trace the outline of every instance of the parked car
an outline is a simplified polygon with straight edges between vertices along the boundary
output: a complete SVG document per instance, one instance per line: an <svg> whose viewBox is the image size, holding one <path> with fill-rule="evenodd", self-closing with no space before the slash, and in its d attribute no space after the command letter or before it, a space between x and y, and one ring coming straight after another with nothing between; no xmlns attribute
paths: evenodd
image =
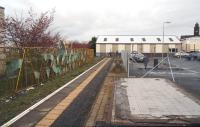
<svg viewBox="0 0 200 127"><path fill-rule="evenodd" d="M176 57L188 57L190 54L183 51L181 51L176 53L173 55Z"/></svg>
<svg viewBox="0 0 200 127"><path fill-rule="evenodd" d="M144 56L143 54L136 51L133 51L130 55L130 60L138 62L143 62Z"/></svg>
<svg viewBox="0 0 200 127"><path fill-rule="evenodd" d="M199 60L200 62L200 52L198 52L197 55L197 60Z"/></svg>
<svg viewBox="0 0 200 127"><path fill-rule="evenodd" d="M192 52L188 55L190 56L185 57L189 60L200 60L200 52Z"/></svg>

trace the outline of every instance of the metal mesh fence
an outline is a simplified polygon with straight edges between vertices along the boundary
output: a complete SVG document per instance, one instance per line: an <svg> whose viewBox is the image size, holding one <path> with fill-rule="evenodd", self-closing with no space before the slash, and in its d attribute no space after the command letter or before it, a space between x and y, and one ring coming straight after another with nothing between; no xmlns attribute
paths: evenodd
<svg viewBox="0 0 200 127"><path fill-rule="evenodd" d="M74 70L75 68L91 62L93 60L94 54L93 50L91 49L83 48L75 49L55 48L21 48L17 48L3 47L1 48L0 49L0 89L1 95L5 94L7 92L11 93L12 92L16 92L25 88L45 82L56 77L56 76L63 75L69 72Z"/></svg>

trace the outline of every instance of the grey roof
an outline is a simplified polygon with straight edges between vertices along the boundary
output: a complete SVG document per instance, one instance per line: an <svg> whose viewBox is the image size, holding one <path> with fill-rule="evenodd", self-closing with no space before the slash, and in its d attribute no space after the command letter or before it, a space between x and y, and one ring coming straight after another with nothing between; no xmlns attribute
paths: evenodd
<svg viewBox="0 0 200 127"><path fill-rule="evenodd" d="M163 43L163 36L161 35L99 35L97 41L97 43ZM164 43L181 43L177 36L173 35L165 35L164 39Z"/></svg>

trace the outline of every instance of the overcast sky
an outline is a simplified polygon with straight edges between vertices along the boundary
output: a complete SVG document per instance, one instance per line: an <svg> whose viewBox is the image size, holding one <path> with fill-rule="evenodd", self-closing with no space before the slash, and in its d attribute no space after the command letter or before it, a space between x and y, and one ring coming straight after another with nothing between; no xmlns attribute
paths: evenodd
<svg viewBox="0 0 200 127"><path fill-rule="evenodd" d="M39 12L50 10L54 7L56 11L55 16L55 20L53 24L55 31L60 31L63 36L69 39L79 40L81 41L85 40L89 40L92 36L103 35L162 35L162 23L165 21L171 21L172 23L165 26L165 34L175 35L179 36L183 34L193 34L193 28L195 23L200 21L200 0L0 0L0 6L5 7L5 14L13 17L14 13L21 14L21 12L26 11L31 7L36 11Z"/></svg>

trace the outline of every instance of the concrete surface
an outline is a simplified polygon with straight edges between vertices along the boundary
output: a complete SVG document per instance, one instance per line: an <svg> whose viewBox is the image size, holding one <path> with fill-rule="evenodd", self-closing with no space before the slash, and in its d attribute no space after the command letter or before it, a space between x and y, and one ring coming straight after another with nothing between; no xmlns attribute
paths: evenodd
<svg viewBox="0 0 200 127"><path fill-rule="evenodd" d="M175 118L196 119L196 117L199 121L200 115L200 106L199 101L195 98L187 94L170 81L165 79L157 78L123 78L125 79L121 79L121 82L117 84L115 95L116 99L115 98L116 108L117 106L116 111L119 117L123 119L132 119L134 122L134 119L142 119L143 121L146 119L153 119L157 120L168 119ZM123 102L127 102L125 101L128 100L128 104ZM129 113L127 112L130 111Z"/></svg>

